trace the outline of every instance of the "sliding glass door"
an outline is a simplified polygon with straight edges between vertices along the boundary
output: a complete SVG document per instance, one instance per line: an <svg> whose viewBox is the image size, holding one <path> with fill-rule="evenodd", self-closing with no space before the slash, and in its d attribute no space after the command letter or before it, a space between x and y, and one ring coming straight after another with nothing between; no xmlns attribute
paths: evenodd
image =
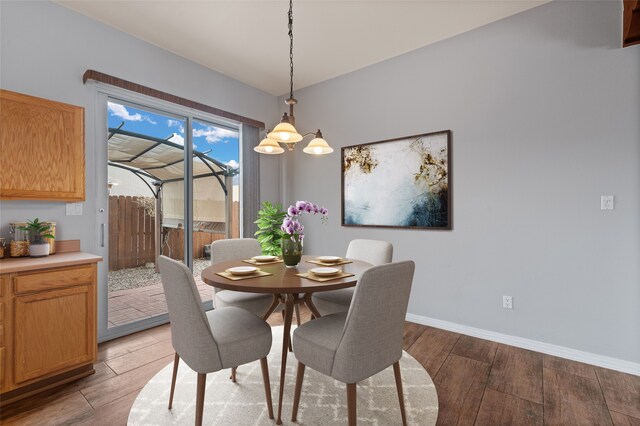
<svg viewBox="0 0 640 426"><path fill-rule="evenodd" d="M239 130L199 118L192 119L192 136L193 197L192 208L193 228L193 272L197 285L207 287L200 280L200 272L210 264L209 246L213 241L226 238L236 238L240 237L239 168ZM213 293L207 292L206 297L210 300ZM219 168L224 173L216 173Z"/></svg>
<svg viewBox="0 0 640 426"><path fill-rule="evenodd" d="M99 340L106 340L166 322L168 318L166 304L155 260L159 254L182 261L191 268L206 309L211 308L212 289L200 280L200 273L210 262L209 246L214 240L239 236L239 132L237 124L218 121L217 117L194 116L191 110L133 95L129 98L119 93L99 93L98 111L103 111L107 127L96 126L96 136L102 148L97 154L106 168L106 176L98 176L98 188L105 190L98 216L101 223L101 249L104 260L99 279Z"/></svg>

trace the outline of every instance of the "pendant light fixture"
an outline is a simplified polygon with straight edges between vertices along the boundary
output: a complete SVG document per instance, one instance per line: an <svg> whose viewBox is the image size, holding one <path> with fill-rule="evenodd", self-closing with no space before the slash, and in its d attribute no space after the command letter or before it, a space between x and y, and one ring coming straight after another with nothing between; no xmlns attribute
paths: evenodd
<svg viewBox="0 0 640 426"><path fill-rule="evenodd" d="M333 150L323 138L320 128L314 133L299 134L295 127L294 105L298 102L293 95L293 78L294 74L293 59L293 0L289 0L288 24L290 43L290 96L285 102L289 107L289 113L285 112L282 117L280 122L272 131L268 132L266 136L254 150L263 154L279 154L285 152L280 143L285 144L289 151L293 151L297 143L301 141L305 137L311 135L315 136L303 150L305 153L317 155L330 154Z"/></svg>

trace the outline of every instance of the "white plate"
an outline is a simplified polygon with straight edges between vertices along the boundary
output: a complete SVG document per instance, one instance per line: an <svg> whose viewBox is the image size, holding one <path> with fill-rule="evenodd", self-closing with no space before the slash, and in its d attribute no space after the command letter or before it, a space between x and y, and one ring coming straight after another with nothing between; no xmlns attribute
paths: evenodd
<svg viewBox="0 0 640 426"><path fill-rule="evenodd" d="M320 256L315 259L324 263L335 263L341 260L341 258L337 256Z"/></svg>
<svg viewBox="0 0 640 426"><path fill-rule="evenodd" d="M237 267L233 267L226 270L226 272L227 272L233 275L240 276L250 275L255 273L255 272L259 271L259 269L255 267L245 266L241 266Z"/></svg>
<svg viewBox="0 0 640 426"><path fill-rule="evenodd" d="M252 257L252 259L258 262L269 262L273 261L277 259L277 256L267 255L258 255L260 256L256 256Z"/></svg>
<svg viewBox="0 0 640 426"><path fill-rule="evenodd" d="M338 274L340 270L336 268L325 267L322 267L318 268L314 268L309 271L312 273L318 276L330 276Z"/></svg>

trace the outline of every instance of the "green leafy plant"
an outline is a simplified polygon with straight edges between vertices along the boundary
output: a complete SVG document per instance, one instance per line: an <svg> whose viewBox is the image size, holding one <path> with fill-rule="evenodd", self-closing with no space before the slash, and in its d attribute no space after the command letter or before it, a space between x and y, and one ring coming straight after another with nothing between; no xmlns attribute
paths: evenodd
<svg viewBox="0 0 640 426"><path fill-rule="evenodd" d="M259 228L255 235L262 248L262 253L266 255L273 255L278 256L282 255L281 241L283 234L281 226L286 215L280 204L274 206L269 201L264 201L261 206L262 207L258 212L258 218L255 222Z"/></svg>
<svg viewBox="0 0 640 426"><path fill-rule="evenodd" d="M18 229L23 230L28 232L30 238L34 244L44 244L44 238L54 239L54 237L51 233L51 225L46 222L41 222L37 217L32 221L27 221L27 226L19 226Z"/></svg>

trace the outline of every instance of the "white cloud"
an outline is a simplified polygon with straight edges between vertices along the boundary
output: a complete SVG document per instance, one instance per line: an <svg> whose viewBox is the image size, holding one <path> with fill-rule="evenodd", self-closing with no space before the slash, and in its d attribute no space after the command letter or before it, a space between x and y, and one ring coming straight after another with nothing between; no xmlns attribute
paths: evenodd
<svg viewBox="0 0 640 426"><path fill-rule="evenodd" d="M179 134L174 132L175 133L172 133L170 137L167 138L168 141L175 143L181 146L184 146L184 142L185 140L183 136ZM195 144L193 144L193 149L196 150L196 148L197 148Z"/></svg>
<svg viewBox="0 0 640 426"><path fill-rule="evenodd" d="M152 124L158 124L148 116L144 116L138 113L132 114L122 105L114 103L108 102L108 108L110 113L126 121L146 121Z"/></svg>
<svg viewBox="0 0 640 426"><path fill-rule="evenodd" d="M230 160L230 161L226 163L226 164L232 168L237 169L239 167L239 163L238 162L234 160Z"/></svg>
<svg viewBox="0 0 640 426"><path fill-rule="evenodd" d="M184 137L179 134L175 133L171 133L173 134L168 138L168 141L184 146Z"/></svg>
<svg viewBox="0 0 640 426"><path fill-rule="evenodd" d="M167 121L167 125L170 127L178 127L178 130L181 132L179 133L184 133L184 127L183 122L179 120L169 119Z"/></svg>
<svg viewBox="0 0 640 426"><path fill-rule="evenodd" d="M128 121L142 121L142 116L138 113L131 115L127 109L122 105L109 102L108 104L108 108L111 113L116 116Z"/></svg>
<svg viewBox="0 0 640 426"><path fill-rule="evenodd" d="M205 137L208 143L213 144L219 142L224 138L233 137L237 137L237 132L235 131L215 127L211 126L207 126L203 129L195 129L193 132L194 137Z"/></svg>

